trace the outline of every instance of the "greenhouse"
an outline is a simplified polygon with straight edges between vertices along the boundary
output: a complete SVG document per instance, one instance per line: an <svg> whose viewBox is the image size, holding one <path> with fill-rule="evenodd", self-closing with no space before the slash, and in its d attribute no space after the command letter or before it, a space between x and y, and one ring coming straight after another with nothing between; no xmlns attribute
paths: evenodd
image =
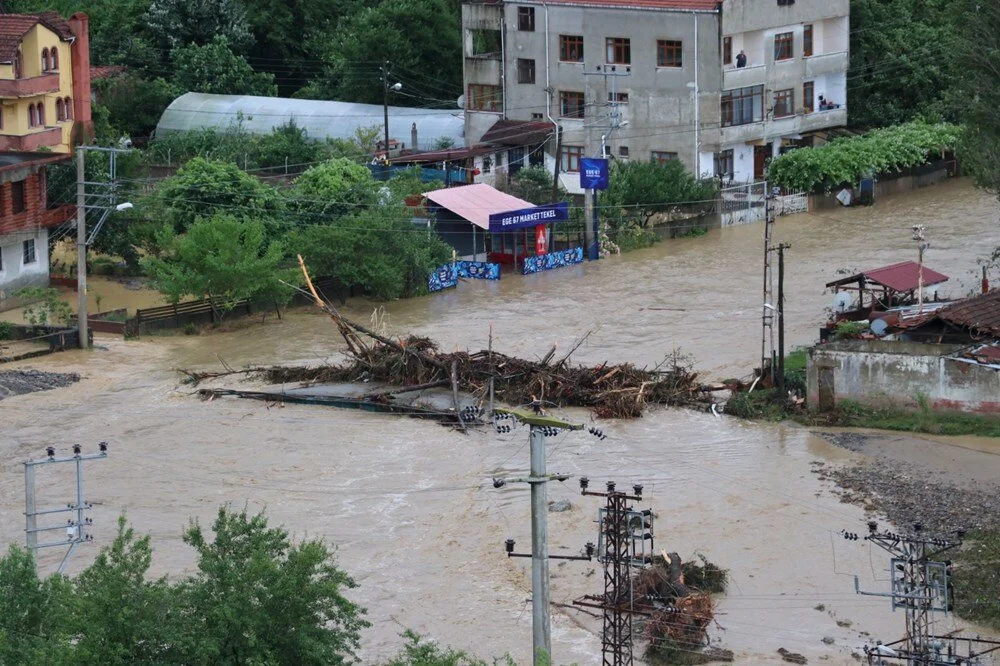
<svg viewBox="0 0 1000 666"><path fill-rule="evenodd" d="M264 135L292 120L314 139L352 139L357 129L383 125L383 106L377 105L331 101L220 94L186 93L173 101L162 114L156 129L157 136L174 131L213 129L223 131L240 121L245 131ZM455 146L465 146L463 112L459 110L389 107L389 122L390 138L402 143L410 150L431 150L445 137ZM412 131L415 123L419 145L412 145Z"/></svg>

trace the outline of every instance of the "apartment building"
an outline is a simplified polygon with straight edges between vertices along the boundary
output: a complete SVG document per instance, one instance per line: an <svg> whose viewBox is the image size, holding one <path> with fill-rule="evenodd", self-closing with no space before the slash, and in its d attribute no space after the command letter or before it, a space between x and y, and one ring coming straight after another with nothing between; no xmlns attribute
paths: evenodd
<svg viewBox="0 0 1000 666"><path fill-rule="evenodd" d="M742 182L762 176L767 157L810 141L810 133L846 123L846 79L849 0L520 0L467 0L463 8L466 145L495 144L497 153L480 158L478 178L488 182L499 172L509 173L532 161L556 168L555 145L560 144L559 165L564 186L575 192L580 157L604 154L615 159L681 160L691 172Z"/></svg>
<svg viewBox="0 0 1000 666"><path fill-rule="evenodd" d="M49 150L68 154L74 144L82 142L92 131L90 91L89 38L89 19L84 13L76 13L68 21L55 12L45 12L37 14L0 14L0 150L25 151Z"/></svg>

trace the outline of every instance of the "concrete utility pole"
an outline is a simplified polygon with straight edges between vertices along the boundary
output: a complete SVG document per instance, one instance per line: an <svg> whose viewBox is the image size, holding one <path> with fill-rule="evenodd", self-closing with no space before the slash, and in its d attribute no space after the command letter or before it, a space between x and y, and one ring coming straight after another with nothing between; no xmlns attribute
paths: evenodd
<svg viewBox="0 0 1000 666"><path fill-rule="evenodd" d="M785 332L784 309L784 251L792 246L781 242L775 249L778 254L778 280L777 303L778 336L777 369L777 385L781 399L785 399Z"/></svg>
<svg viewBox="0 0 1000 666"><path fill-rule="evenodd" d="M388 80L390 62L387 60L381 68L383 87L384 133L384 147L386 164L389 159L389 138L390 140L389 125L388 96L390 90L398 92L402 89L402 83L398 82L389 87Z"/></svg>
<svg viewBox="0 0 1000 666"><path fill-rule="evenodd" d="M85 147L81 146L77 148L76 162L77 166L77 208L76 213L77 235L77 275L78 307L78 324L79 344L82 349L88 349L87 290L87 269L86 265L87 255L86 228Z"/></svg>
<svg viewBox="0 0 1000 666"><path fill-rule="evenodd" d="M959 664L978 665L983 663L978 657L1000 650L1000 642L960 637L956 631L939 637L932 634L931 614L937 612L947 614L953 607L950 562L934 561L937 557L948 551L961 546L964 532L956 529L954 539L927 536L919 523L914 524L912 534L905 535L889 532L879 532L875 521L868 521L869 532L863 539L883 549L892 556L890 567L891 589L889 593L864 592L860 590L858 577L854 576L857 594L890 598L893 610L903 609L906 615L906 632L903 639L887 644L877 643L874 647L866 646L865 651L870 666L884 666L890 664L904 664L908 666L953 666ZM861 538L857 533L844 532L843 536L851 542Z"/></svg>
<svg viewBox="0 0 1000 666"><path fill-rule="evenodd" d="M597 72L584 72L584 76L603 76L605 80L604 90L608 91L607 79L611 77L611 87L609 103L608 129L601 137L601 146L600 159L608 159L606 148L606 141L616 129L627 125L627 121L622 122L617 95L617 78L631 76L630 67L625 67L625 71L619 72L615 65L597 66ZM592 220L592 225L584 224L585 243L589 260L596 260L600 259L599 219L598 190L589 188L585 193L585 220Z"/></svg>
<svg viewBox="0 0 1000 666"><path fill-rule="evenodd" d="M924 234L925 230L925 226L921 225L912 225L913 232L912 239L918 243L918 313L922 313L924 300L923 295L923 260L925 250L930 247L930 243L926 241Z"/></svg>
<svg viewBox="0 0 1000 666"><path fill-rule="evenodd" d="M773 278L771 257L773 230L775 218L772 202L772 194L765 180L764 187L765 209L764 260L762 322L761 361L760 369L762 381L769 362L772 385L775 385L774 348L774 331L773 326L776 309L773 304Z"/></svg>
<svg viewBox="0 0 1000 666"><path fill-rule="evenodd" d="M83 500L83 470L82 465L84 461L107 458L107 442L100 442L98 454L82 454L80 445L73 445L73 456L55 458L55 448L50 446L46 449L47 457L40 460L30 460L25 462L25 488L26 546L32 557L37 571L38 550L45 548L69 546L58 568L56 573L63 573L71 555L79 544L92 541L92 536L85 532L86 528L92 524L91 518L84 518L84 512L93 508ZM35 489L35 467L59 463L74 463L76 475L76 487L75 502L67 504L65 508L37 509ZM70 513L72 517L63 524L42 527L38 527L38 517L58 513ZM39 544L37 535L41 532L64 530L68 538Z"/></svg>
<svg viewBox="0 0 1000 666"><path fill-rule="evenodd" d="M496 426L498 419L511 418L530 427L530 477L511 481L529 483L531 488L531 508L532 546L530 555L514 553L515 540L507 538L505 545L508 557L530 557L532 561L532 614L533 666L552 664L550 593L548 559L590 560L593 552L593 544L587 544L585 556L556 556L548 554L547 499L547 483L552 480L565 481L568 475L547 475L545 456L545 437L563 430L581 430L584 426L545 415L537 402L533 411L498 409L494 412L494 423L498 431L507 432L510 426ZM508 481L494 478L494 487L503 487Z"/></svg>

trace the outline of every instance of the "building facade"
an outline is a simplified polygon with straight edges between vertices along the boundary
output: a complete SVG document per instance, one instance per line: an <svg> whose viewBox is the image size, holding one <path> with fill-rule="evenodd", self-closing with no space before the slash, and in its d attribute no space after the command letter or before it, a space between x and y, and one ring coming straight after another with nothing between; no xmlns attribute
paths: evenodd
<svg viewBox="0 0 1000 666"><path fill-rule="evenodd" d="M55 152L66 153L90 135L92 127L91 114L89 44L89 20L85 14L79 13L66 20L53 11L39 14L0 14L0 150L28 152L44 148Z"/></svg>
<svg viewBox="0 0 1000 666"><path fill-rule="evenodd" d="M615 159L681 160L689 170L702 176L742 182L762 177L766 158L810 141L810 133L846 124L846 84L849 0L515 0L467 0L463 8L466 145L489 141L499 122L505 130L497 154L477 166L484 181L527 162L537 150L550 170L556 168L556 144L563 185L573 193L580 157L604 154ZM538 142L538 123L547 123L552 130L545 142ZM527 143L515 147L521 122Z"/></svg>
<svg viewBox="0 0 1000 666"><path fill-rule="evenodd" d="M46 168L52 164L69 160L71 156L46 153L0 152L0 311L18 305L15 294L22 288L49 285L49 230L72 219L75 214L75 205L65 205L54 208L48 207Z"/></svg>

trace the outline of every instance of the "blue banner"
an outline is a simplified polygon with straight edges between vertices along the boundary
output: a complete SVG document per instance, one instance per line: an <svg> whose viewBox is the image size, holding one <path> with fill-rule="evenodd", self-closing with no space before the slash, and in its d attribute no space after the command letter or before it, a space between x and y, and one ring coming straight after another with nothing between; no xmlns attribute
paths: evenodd
<svg viewBox="0 0 1000 666"><path fill-rule="evenodd" d="M501 275L500 264L495 263L467 261L463 260L443 265L433 272L428 280L428 291L433 292L455 287L459 278L467 278L493 280L499 280Z"/></svg>
<svg viewBox="0 0 1000 666"><path fill-rule="evenodd" d="M522 273L526 275L565 266L582 263L583 259L583 247L577 247L569 249L557 251L542 255L525 257L523 264Z"/></svg>
<svg viewBox="0 0 1000 666"><path fill-rule="evenodd" d="M606 190L609 186L609 160L601 158L590 158L584 157L580 159L580 188L587 189Z"/></svg>
<svg viewBox="0 0 1000 666"><path fill-rule="evenodd" d="M555 222L568 220L568 203L562 202L551 204L541 205L533 208L510 211L489 215L489 232L496 232L507 231Z"/></svg>

